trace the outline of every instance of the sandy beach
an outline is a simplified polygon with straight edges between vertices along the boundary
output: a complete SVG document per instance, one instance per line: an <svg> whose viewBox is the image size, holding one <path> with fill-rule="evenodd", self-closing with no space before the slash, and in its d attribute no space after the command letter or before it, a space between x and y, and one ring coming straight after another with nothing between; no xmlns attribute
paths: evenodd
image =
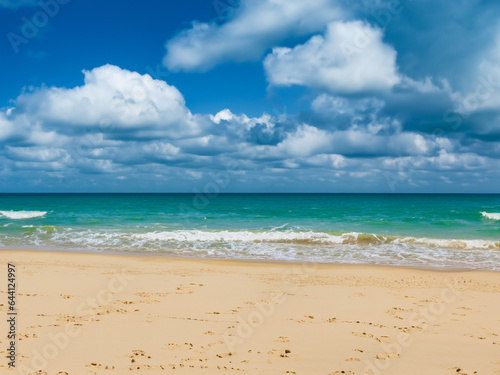
<svg viewBox="0 0 500 375"><path fill-rule="evenodd" d="M500 272L443 272L390 267L282 264L170 258L121 256L35 251L1 251L2 266L0 274L2 297L1 373L30 374L119 374L132 373L225 374L486 374L500 374ZM16 266L17 350L16 368L7 371L8 339L7 262Z"/></svg>

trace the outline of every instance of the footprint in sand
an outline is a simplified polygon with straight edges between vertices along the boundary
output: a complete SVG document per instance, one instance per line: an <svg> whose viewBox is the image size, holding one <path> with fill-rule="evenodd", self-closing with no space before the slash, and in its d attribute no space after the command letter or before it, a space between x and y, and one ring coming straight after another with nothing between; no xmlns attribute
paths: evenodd
<svg viewBox="0 0 500 375"><path fill-rule="evenodd" d="M234 354L230 352L226 352L228 353L216 354L217 359L218 358L222 358L229 357L233 355Z"/></svg>
<svg viewBox="0 0 500 375"><path fill-rule="evenodd" d="M290 341L287 337L283 336L279 336L276 340L273 341L276 342L281 342L285 343L286 342L290 342Z"/></svg>
<svg viewBox="0 0 500 375"><path fill-rule="evenodd" d="M377 354L375 357L376 359L381 360L385 360L390 358L395 359L400 357L400 354L392 352L383 352L385 353Z"/></svg>
<svg viewBox="0 0 500 375"><path fill-rule="evenodd" d="M368 333L364 332L351 332L354 336L366 338L372 338L374 337L373 334Z"/></svg>
<svg viewBox="0 0 500 375"><path fill-rule="evenodd" d="M111 370L115 369L115 366L109 365L103 365L99 363L94 362L86 365L85 366L85 367L89 367L93 369L98 369Z"/></svg>
<svg viewBox="0 0 500 375"><path fill-rule="evenodd" d="M467 375L468 373L460 367L453 367L448 369L449 370L453 370L454 372L455 373L461 375ZM475 371L471 374L476 374L479 372Z"/></svg>

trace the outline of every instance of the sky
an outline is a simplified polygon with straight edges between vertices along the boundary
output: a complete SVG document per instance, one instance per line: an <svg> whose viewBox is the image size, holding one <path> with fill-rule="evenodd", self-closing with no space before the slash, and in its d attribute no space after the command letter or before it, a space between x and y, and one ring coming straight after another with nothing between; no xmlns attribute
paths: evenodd
<svg viewBox="0 0 500 375"><path fill-rule="evenodd" d="M354 0L77 0L0 0L0 192L181 192L214 195L233 192L500 193L500 2L493 0Z"/></svg>

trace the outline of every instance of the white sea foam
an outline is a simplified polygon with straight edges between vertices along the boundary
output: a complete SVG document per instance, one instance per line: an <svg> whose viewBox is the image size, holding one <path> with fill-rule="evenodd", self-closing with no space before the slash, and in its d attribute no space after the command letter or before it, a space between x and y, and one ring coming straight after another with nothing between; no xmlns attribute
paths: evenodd
<svg viewBox="0 0 500 375"><path fill-rule="evenodd" d="M482 216L489 219L494 220L500 220L500 213L495 213L481 212Z"/></svg>
<svg viewBox="0 0 500 375"><path fill-rule="evenodd" d="M31 219L35 217L41 217L48 213L46 212L48 211L0 211L0 214L10 219L18 220L21 219Z"/></svg>
<svg viewBox="0 0 500 375"><path fill-rule="evenodd" d="M480 249L484 250L493 249L500 249L500 242L491 241L476 239L472 240L458 239L440 239L424 238L406 237L393 241L396 243L401 243L422 245L426 245L430 247L438 248L459 249L471 250L472 249Z"/></svg>
<svg viewBox="0 0 500 375"><path fill-rule="evenodd" d="M500 249L500 242L475 239L443 239L391 236L350 232L337 235L323 232L305 231L215 231L187 230L152 232L132 235L136 240L155 241L171 243L175 242L194 243L232 243L236 242L257 243L261 242L268 243L286 243L308 245L346 245L375 246L389 244L410 246L415 245L424 245L435 248L464 249Z"/></svg>
<svg viewBox="0 0 500 375"><path fill-rule="evenodd" d="M32 218L41 217L47 214L47 211L0 211L0 214L10 219L27 219Z"/></svg>
<svg viewBox="0 0 500 375"><path fill-rule="evenodd" d="M133 232L114 230L85 230L44 226L39 226L33 231L26 231L21 239L18 234L0 233L0 247L7 247L21 243L31 246L50 248L83 249L92 251L145 252L186 257L211 258L254 259L302 262L314 262L360 264L374 264L496 270L500 269L500 242L475 239L440 239L396 236L353 232L346 233L287 230L276 231L226 230L184 230Z"/></svg>
<svg viewBox="0 0 500 375"><path fill-rule="evenodd" d="M342 234L337 236L321 232L269 231L256 232L246 231L211 231L189 230L174 231L152 232L134 235L135 238L140 239L154 241L199 242L294 242L303 242L325 244L342 244L351 233Z"/></svg>

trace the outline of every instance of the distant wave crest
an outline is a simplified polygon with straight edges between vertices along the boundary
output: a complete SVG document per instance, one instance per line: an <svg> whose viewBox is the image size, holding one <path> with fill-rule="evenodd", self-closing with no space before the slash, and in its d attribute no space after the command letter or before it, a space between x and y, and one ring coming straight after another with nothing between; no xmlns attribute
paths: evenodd
<svg viewBox="0 0 500 375"><path fill-rule="evenodd" d="M0 211L0 214L10 219L27 219L32 218L41 217L47 214L47 211Z"/></svg>
<svg viewBox="0 0 500 375"><path fill-rule="evenodd" d="M500 220L500 213L495 213L481 212L482 216L488 219L495 220Z"/></svg>

